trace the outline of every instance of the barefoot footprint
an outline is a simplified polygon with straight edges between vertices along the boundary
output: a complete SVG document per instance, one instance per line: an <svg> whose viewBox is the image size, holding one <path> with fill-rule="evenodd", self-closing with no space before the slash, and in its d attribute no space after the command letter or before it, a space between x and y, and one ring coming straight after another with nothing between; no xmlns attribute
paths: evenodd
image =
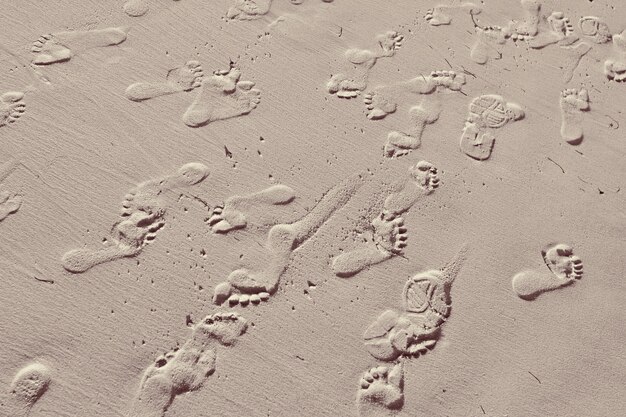
<svg viewBox="0 0 626 417"><path fill-rule="evenodd" d="M126 89L125 94L128 99L134 101L142 101L161 96L182 92L190 91L200 86L202 82L203 72L200 62L192 60L187 62L183 65L172 69L167 73L165 82L157 83L146 83L140 82L132 84Z"/></svg>
<svg viewBox="0 0 626 417"><path fill-rule="evenodd" d="M427 11L424 17L427 23L432 26L449 25L452 21L452 17L448 13L453 10L460 10L471 13L474 15L478 15L481 11L480 7L473 3L468 2L458 5L439 5Z"/></svg>
<svg viewBox="0 0 626 417"><path fill-rule="evenodd" d="M336 275L342 277L351 277L364 269L387 260L396 255L402 254L408 237L403 218L400 215L406 212L422 197L430 194L440 186L436 168L430 163L425 161L421 161L409 169L410 178L399 191L391 194L385 200L382 213L372 221L373 238L362 247L345 253L332 259L332 268Z"/></svg>
<svg viewBox="0 0 626 417"><path fill-rule="evenodd" d="M16 122L25 112L26 106L23 101L24 93L18 92L8 92L0 96L0 127Z"/></svg>
<svg viewBox="0 0 626 417"><path fill-rule="evenodd" d="M357 393L357 405L360 417L374 416L379 417L387 412L402 409L404 402L404 380L403 363L401 362L390 367L386 366L379 366L371 369L363 374L359 383L359 387Z"/></svg>
<svg viewBox="0 0 626 417"><path fill-rule="evenodd" d="M190 127L199 127L215 121L228 119L248 114L257 107L261 99L261 91L255 88L253 81L240 81L241 71L237 68L233 67L227 71L217 71L210 77L204 77L199 92L196 98L183 115L183 122Z"/></svg>
<svg viewBox="0 0 626 417"><path fill-rule="evenodd" d="M369 72L375 64L379 58L394 56L397 50L401 47L403 36L394 31L390 31L376 37L379 49L375 52L370 50L360 49L348 49L345 53L345 57L348 62L344 71L333 75L327 84L327 89L330 94L334 94L341 98L353 98L366 89L368 81Z"/></svg>
<svg viewBox="0 0 626 417"><path fill-rule="evenodd" d="M147 181L139 185L125 196L121 211L121 220L114 225L111 232L113 242L102 249L75 249L68 252L62 257L62 264L67 271L75 273L84 272L97 265L126 257L138 256L146 245L153 241L158 231L165 225L164 219L167 209L171 202L166 200L166 196L172 200L179 195L172 191L189 187L202 182L209 174L208 169L205 165L198 163L189 163L181 167L176 174L153 180Z"/></svg>
<svg viewBox="0 0 626 417"><path fill-rule="evenodd" d="M491 155L496 138L490 131L501 128L506 125L524 118L525 114L521 107L517 103L507 102L501 95L490 94L478 96L470 102L468 114L460 141L460 147L461 151L471 158L482 161L488 159Z"/></svg>
<svg viewBox="0 0 626 417"><path fill-rule="evenodd" d="M566 46L571 45L576 42L579 38L574 31L571 21L565 16L563 12L555 11L546 19L549 26L550 30L546 31L542 31L529 41L530 48L540 49L553 44L557 44L560 46Z"/></svg>
<svg viewBox="0 0 626 417"><path fill-rule="evenodd" d="M295 196L294 190L290 187L279 184L258 192L243 196L233 196L227 199L224 204L216 207L207 222L211 229L215 233L227 233L233 230L245 228L248 223L248 217L252 211L261 218L255 221L256 224L269 225L278 223L270 212L266 211L263 206L280 205L288 204L294 200Z"/></svg>
<svg viewBox="0 0 626 417"><path fill-rule="evenodd" d="M388 135L386 143L384 146L384 156L389 158L405 156L412 150L419 148L423 132L427 125L435 123L439 118L441 110L440 102L423 100L420 104L409 109L409 115L411 128L409 133L395 131L391 131Z"/></svg>
<svg viewBox="0 0 626 417"><path fill-rule="evenodd" d="M551 244L542 250L542 256L545 264L550 271L529 270L518 273L512 279L512 286L515 293L521 298L525 300L533 300L543 293L557 289L571 284L582 278L583 272L583 265L582 261L578 256L574 255L572 247L565 244Z"/></svg>
<svg viewBox="0 0 626 417"><path fill-rule="evenodd" d="M125 41L127 37L127 31L121 28L108 28L106 29L83 31L61 32L41 36L38 40L33 43L32 51L35 56L32 63L36 65L46 65L70 60L74 56L89 49L117 45Z"/></svg>
<svg viewBox="0 0 626 417"><path fill-rule="evenodd" d="M198 390L203 386L208 376L214 373L216 364L217 349L222 346L232 346L247 329L247 321L235 313L217 313L207 317L194 327L191 337L183 345L161 356L145 370L138 390L130 409L128 417L162 417L177 396L183 394Z"/></svg>
<svg viewBox="0 0 626 417"><path fill-rule="evenodd" d="M236 4L234 6L230 7L226 15L226 18L232 20L251 20L258 19L265 15L269 12L271 6L272 0L236 0Z"/></svg>
<svg viewBox="0 0 626 417"><path fill-rule="evenodd" d="M222 304L227 302L231 305L241 304L245 306L249 303L256 304L269 299L270 295L276 292L282 276L287 268L292 253L302 245L322 227L334 213L343 207L362 185L362 176L357 175L350 177L328 191L315 206L301 219L293 223L275 225L269 230L265 246L268 252L268 264L262 271L254 272L244 269L239 269L231 272L227 281L215 286L213 300L214 304Z"/></svg>
<svg viewBox="0 0 626 417"><path fill-rule="evenodd" d="M132 17L137 17L145 15L149 10L149 0L127 0L124 4L123 9L126 14Z"/></svg>
<svg viewBox="0 0 626 417"><path fill-rule="evenodd" d="M50 369L45 365L36 362L28 365L19 370L12 381L10 388L10 393L11 397L7 404L9 411L8 416L15 417L27 417L35 403L42 397L49 387L52 379Z"/></svg>
<svg viewBox="0 0 626 417"><path fill-rule="evenodd" d="M561 92L560 103L562 122L560 131L563 139L568 143L575 146L581 142L584 135L582 125L583 112L589 111L589 96L586 89L582 88L580 89L566 89Z"/></svg>

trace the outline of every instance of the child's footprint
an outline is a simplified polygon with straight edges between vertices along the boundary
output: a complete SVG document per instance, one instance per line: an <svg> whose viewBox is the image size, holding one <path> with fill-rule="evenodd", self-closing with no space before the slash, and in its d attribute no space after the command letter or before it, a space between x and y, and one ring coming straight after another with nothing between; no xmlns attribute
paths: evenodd
<svg viewBox="0 0 626 417"><path fill-rule="evenodd" d="M253 81L240 81L241 73L236 67L226 71L217 71L210 77L203 80L200 90L196 98L183 115L183 122L190 127L199 127L215 121L228 119L247 114L256 108L261 100L261 91L255 88Z"/></svg>
<svg viewBox="0 0 626 417"><path fill-rule="evenodd" d="M572 284L583 276L583 264L580 258L574 255L572 247L564 244L553 244L542 250L542 255L545 263L550 271L527 270L516 274L512 279L512 284L514 292L521 298L527 300L533 300L543 293L557 289Z"/></svg>
<svg viewBox="0 0 626 417"><path fill-rule="evenodd" d="M51 372L48 367L40 363L33 363L26 366L17 372L11 384L10 389L11 399L9 403L9 416L14 417L24 417L28 416L33 406L47 390L51 382Z"/></svg>
<svg viewBox="0 0 626 417"><path fill-rule="evenodd" d="M18 92L8 92L0 96L0 127L16 122L21 117L25 111L26 106L22 100L24 97L24 93Z"/></svg>
<svg viewBox="0 0 626 417"><path fill-rule="evenodd" d="M127 31L121 28L107 28L105 29L83 31L61 32L41 36L38 40L34 42L31 50L35 54L32 63L36 65L46 65L70 60L75 55L86 50L98 47L104 47L117 45L125 41L127 37Z"/></svg>
<svg viewBox="0 0 626 417"><path fill-rule="evenodd" d="M373 416L379 417L401 409L404 403L404 396L403 391L404 379L403 364L400 362L391 367L385 366L379 366L371 369L364 373L360 381L357 393L357 405L360 417Z"/></svg>
<svg viewBox="0 0 626 417"><path fill-rule="evenodd" d="M192 60L187 62L183 65L172 69L167 73L165 82L157 83L146 83L140 82L130 85L126 90L125 94L128 99L134 101L142 101L157 97L186 91L190 91L200 86L202 82L203 72L200 62Z"/></svg>

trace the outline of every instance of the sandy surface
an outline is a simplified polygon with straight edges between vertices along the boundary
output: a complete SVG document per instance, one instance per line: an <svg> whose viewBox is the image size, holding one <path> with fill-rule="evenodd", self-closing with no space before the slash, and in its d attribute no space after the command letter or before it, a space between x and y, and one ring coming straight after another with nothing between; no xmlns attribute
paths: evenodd
<svg viewBox="0 0 626 417"><path fill-rule="evenodd" d="M572 1L488 0L436 8L428 1L217 0L39 1L4 3L0 17L0 260L3 268L0 289L0 414L10 416L363 416L620 416L626 407L621 389L626 381L625 191L626 11L619 0Z"/></svg>

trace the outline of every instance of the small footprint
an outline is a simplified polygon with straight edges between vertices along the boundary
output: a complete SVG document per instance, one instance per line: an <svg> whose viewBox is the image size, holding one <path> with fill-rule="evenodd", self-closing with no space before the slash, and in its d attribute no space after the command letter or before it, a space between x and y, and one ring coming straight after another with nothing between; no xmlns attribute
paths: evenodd
<svg viewBox="0 0 626 417"><path fill-rule="evenodd" d="M621 83L626 81L626 61L624 62L616 61L612 59L607 59L604 64L604 72L609 80L614 81Z"/></svg>
<svg viewBox="0 0 626 417"><path fill-rule="evenodd" d="M247 321L235 313L217 313L207 317L193 328L191 337L180 348L176 348L161 356L145 370L137 393L131 405L128 417L162 417L177 396L199 390L204 384L207 378L215 372L218 347L231 346L247 331Z"/></svg>
<svg viewBox="0 0 626 417"><path fill-rule="evenodd" d="M253 20L258 19L265 15L269 12L273 0L236 0L236 4L229 9L226 15L226 18L232 20Z"/></svg>
<svg viewBox="0 0 626 417"><path fill-rule="evenodd" d="M378 45L378 50L374 51L363 49L348 49L345 53L345 57L348 62L344 71L333 75L327 84L327 89L330 94L334 94L341 98L354 98L366 89L370 70L380 58L394 56L396 52L402 45L403 36L394 31L389 31L384 34L379 35L375 38Z"/></svg>
<svg viewBox="0 0 626 417"><path fill-rule="evenodd" d="M261 206L282 205L288 204L294 200L295 196L294 190L290 187L284 185L278 184L258 192L243 196L233 196L227 199L223 205L215 207L211 216L207 222L211 229L215 233L227 233L233 230L245 228L248 223L249 212L253 212L261 217L254 223L266 225L276 224L275 218Z"/></svg>
<svg viewBox="0 0 626 417"><path fill-rule="evenodd" d="M117 45L125 41L127 37L127 30L120 28L107 28L105 29L83 31L61 32L41 36L38 40L34 42L31 49L35 56L31 62L36 65L45 65L68 61L74 56L89 49Z"/></svg>
<svg viewBox="0 0 626 417"><path fill-rule="evenodd" d="M269 230L265 246L268 253L268 264L262 271L254 272L244 269L239 269L231 272L227 281L216 286L213 297L213 302L218 305L227 302L231 305L252 303L257 304L261 301L266 301L270 295L276 292L281 278L288 266L291 254L311 237L331 218L334 213L343 207L363 184L362 176L356 175L348 178L328 191L314 207L301 219L293 223L275 225Z"/></svg>
<svg viewBox="0 0 626 417"><path fill-rule="evenodd" d="M608 24L601 18L594 16L585 16L580 19L578 25L583 36L597 44L602 44L607 43L612 40L612 35Z"/></svg>
<svg viewBox="0 0 626 417"><path fill-rule="evenodd" d="M542 257L549 271L528 270L516 274L512 279L512 286L515 293L521 298L527 300L534 300L540 295L546 292L570 285L582 278L583 272L583 264L580 258L574 254L571 246L564 244L551 244L542 250Z"/></svg>
<svg viewBox="0 0 626 417"><path fill-rule="evenodd" d="M233 67L227 71L217 71L210 77L204 77L199 92L194 101L183 115L183 122L190 127L199 127L215 121L228 119L248 114L257 107L261 100L261 91L252 87L256 84L251 81L240 81L241 71L237 68Z"/></svg>
<svg viewBox="0 0 626 417"><path fill-rule="evenodd" d="M449 90L452 91L460 91L466 81L465 75L457 73L453 71L445 71L441 70L431 72L429 76L423 76L421 75L410 80L378 88L364 94L363 99L367 109L366 114L368 119L373 120L379 120L396 111L398 104L399 98L403 93L420 94L430 94L437 91Z"/></svg>
<svg viewBox="0 0 626 417"><path fill-rule="evenodd" d="M580 144L584 135L582 126L583 112L589 111L589 98L588 91L584 88L579 89L566 89L561 92L560 105L562 119L561 130L560 130L562 138L568 143L572 145Z"/></svg>
<svg viewBox="0 0 626 417"><path fill-rule="evenodd" d="M13 379L10 388L10 399L7 404L9 408L9 416L14 417L27 417L35 403L43 396L51 384L52 378L52 374L49 368L45 365L36 362L26 366L19 370Z"/></svg>
<svg viewBox="0 0 626 417"><path fill-rule="evenodd" d="M427 23L433 26L449 25L452 21L452 17L448 13L453 10L461 10L476 15L481 13L480 7L473 3L468 2L458 5L439 5L427 11L424 17Z"/></svg>
<svg viewBox="0 0 626 417"><path fill-rule="evenodd" d="M468 114L460 141L460 147L461 151L471 158L482 161L488 159L491 155L496 138L490 130L502 128L506 125L524 118L526 114L518 104L506 101L502 96L493 94L488 94L476 97L470 102Z"/></svg>
<svg viewBox="0 0 626 417"><path fill-rule="evenodd" d="M439 181L437 170L430 162L421 161L409 169L409 179L398 192L390 194L385 200L382 213L372 221L372 239L360 248L344 253L332 259L332 268L336 275L342 277L350 277L369 267L387 260L396 255L402 254L408 238L407 231L404 225L404 221L401 215L407 211L423 197L430 194L439 187Z"/></svg>
<svg viewBox="0 0 626 417"><path fill-rule="evenodd" d="M441 111L441 105L437 102L423 100L420 104L409 109L409 115L411 128L408 133L397 131L391 131L388 135L387 140L384 146L384 156L390 158L405 156L412 150L419 148L423 132L427 125L435 123L439 118Z"/></svg>
<svg viewBox="0 0 626 417"><path fill-rule="evenodd" d="M404 404L404 376L403 363L401 362L391 366L379 366L366 371L361 378L357 394L357 405L360 417L379 417L383 415L390 415L394 411L400 410Z"/></svg>
<svg viewBox="0 0 626 417"><path fill-rule="evenodd" d="M575 32L572 24L569 18L565 16L563 12L555 11L546 19L551 30L547 31L542 31L528 41L531 48L540 49L550 45L556 44L560 46L569 46L579 40L578 36Z"/></svg>
<svg viewBox="0 0 626 417"><path fill-rule="evenodd" d="M189 91L199 87L202 83L203 71L200 62L193 60L187 62L183 65L172 69L167 73L165 82L157 83L145 83L141 82L132 84L126 89L125 94L128 99L134 101L142 101L165 95Z"/></svg>
<svg viewBox="0 0 626 417"><path fill-rule="evenodd" d="M208 167L200 163L190 163L182 166L175 174L142 183L128 193L122 205L121 213L121 220L114 225L111 232L113 242L101 249L75 249L68 252L62 257L62 264L67 271L75 273L84 272L97 265L126 257L132 257L138 255L146 245L153 241L158 231L165 225L164 218L169 203L164 199L168 195L173 198L172 191L192 186L201 182L209 175Z"/></svg>
<svg viewBox="0 0 626 417"><path fill-rule="evenodd" d="M25 112L26 106L23 101L24 93L18 92L8 92L0 96L0 127L16 122Z"/></svg>
<svg viewBox="0 0 626 417"><path fill-rule="evenodd" d="M388 362L394 361L400 357L417 357L434 348L440 336L442 326L450 315L451 309L451 300L450 293L453 282L459 274L465 260L468 249L465 245L455 257L440 270L429 270L418 274L410 278L405 285L402 298L403 304L403 311L387 310L379 315L375 321L367 328L364 334L365 346L369 353L376 359Z"/></svg>

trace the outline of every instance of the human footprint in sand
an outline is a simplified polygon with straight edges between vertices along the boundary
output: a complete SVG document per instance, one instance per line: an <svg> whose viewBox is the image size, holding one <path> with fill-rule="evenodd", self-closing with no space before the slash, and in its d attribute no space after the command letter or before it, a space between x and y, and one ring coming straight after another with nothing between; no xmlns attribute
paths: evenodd
<svg viewBox="0 0 626 417"><path fill-rule="evenodd" d="M253 20L258 19L265 15L269 12L273 0L235 0L235 5L229 8L225 18L232 20Z"/></svg>
<svg viewBox="0 0 626 417"><path fill-rule="evenodd" d="M563 139L568 143L572 145L577 145L582 141L584 133L582 125L583 119L583 112L589 111L589 96L588 91L584 88L579 89L566 89L561 92L560 105L562 120L560 132Z"/></svg>
<svg viewBox="0 0 626 417"><path fill-rule="evenodd" d="M65 269L73 273L84 272L97 265L126 257L136 256L156 237L156 233L165 225L164 221L167 208L171 203L167 198L174 199L177 195L174 191L192 186L201 182L208 176L209 172L205 165L198 163L189 163L181 167L175 174L140 184L126 195L122 204L121 219L112 228L112 243L102 249L75 249L68 252L63 256L62 263Z"/></svg>
<svg viewBox="0 0 626 417"><path fill-rule="evenodd" d="M70 60L74 56L88 49L117 45L125 41L127 37L127 30L122 28L107 28L97 30L60 32L44 35L34 42L31 50L35 54L32 63L36 65L47 65Z"/></svg>
<svg viewBox="0 0 626 417"><path fill-rule="evenodd" d="M439 187L438 169L430 163L425 161L421 161L409 168L409 179L402 184L397 191L390 194L385 200L382 213L371 222L371 239L361 247L335 257L332 261L332 268L336 275L342 277L351 277L364 269L387 260L397 255L402 255L407 243L408 235L401 215L407 211L422 198L430 194Z"/></svg>
<svg viewBox="0 0 626 417"><path fill-rule="evenodd" d="M356 401L360 417L380 417L386 415L393 415L394 412L401 409L404 404L404 376L403 363L402 362L389 366L382 365L372 368L364 373L359 382Z"/></svg>
<svg viewBox="0 0 626 417"><path fill-rule="evenodd" d="M436 122L439 118L441 111L441 103L437 100L423 100L419 105L411 107L408 112L409 114L410 127L406 133L402 131L392 131L388 133L386 142L383 149L383 153L385 157L390 158L399 157L407 155L412 151L420 147L423 133L427 126Z"/></svg>
<svg viewBox="0 0 626 417"><path fill-rule="evenodd" d="M217 353L219 348L232 346L247 329L247 321L239 315L232 313L218 313L208 316L193 327L191 338L181 346L161 356L145 370L138 390L128 413L126 417L163 417L165 413L174 400L176 396L201 389L208 376L215 372Z"/></svg>
<svg viewBox="0 0 626 417"><path fill-rule="evenodd" d="M16 122L25 112L26 106L23 101L24 93L18 92L8 92L0 95L0 127Z"/></svg>
<svg viewBox="0 0 626 417"><path fill-rule="evenodd" d="M125 94L128 99L134 101L141 101L150 99L161 96L182 92L190 91L200 86L202 82L203 72L200 62L192 60L180 66L172 69L167 73L165 82L153 83L138 82L131 85L126 89Z"/></svg>
<svg viewBox="0 0 626 417"><path fill-rule="evenodd" d="M370 70L375 64L379 58L394 56L397 50L401 47L403 36L394 31L390 31L376 37L378 46L378 50L374 51L363 49L348 49L345 53L345 57L348 62L347 66L342 72L333 75L327 84L327 89L330 94L335 94L341 98L353 98L366 89Z"/></svg>
<svg viewBox="0 0 626 417"><path fill-rule="evenodd" d="M241 71L235 66L226 71L216 71L212 76L203 78L199 93L194 101L183 115L183 122L191 127L199 127L215 121L227 119L247 114L257 107L261 99L261 91L255 88L255 83L251 81L241 81Z"/></svg>
<svg viewBox="0 0 626 417"><path fill-rule="evenodd" d="M11 382L8 400L3 404L8 412L6 415L12 417L28 417L32 408L47 391L52 381L52 372L48 366L38 362L34 362L21 368L16 374Z"/></svg>
<svg viewBox="0 0 626 417"><path fill-rule="evenodd" d="M244 268L232 271L226 282L218 284L214 289L213 302L217 304L228 303L232 305L240 304L245 306L249 303L258 304L262 301L266 301L278 288L280 280L288 265L292 253L312 237L327 221L333 214L344 206L362 185L363 181L361 175L354 175L329 190L311 210L299 220L292 223L277 224L270 228L266 240L265 247L268 253L268 262L263 270L255 272Z"/></svg>
<svg viewBox="0 0 626 417"><path fill-rule="evenodd" d="M512 278L512 284L514 292L521 298L527 300L533 300L543 293L570 285L582 278L583 272L583 264L581 259L573 253L573 248L565 244L551 244L541 251L544 262L550 271L530 270L524 271L517 274Z"/></svg>

